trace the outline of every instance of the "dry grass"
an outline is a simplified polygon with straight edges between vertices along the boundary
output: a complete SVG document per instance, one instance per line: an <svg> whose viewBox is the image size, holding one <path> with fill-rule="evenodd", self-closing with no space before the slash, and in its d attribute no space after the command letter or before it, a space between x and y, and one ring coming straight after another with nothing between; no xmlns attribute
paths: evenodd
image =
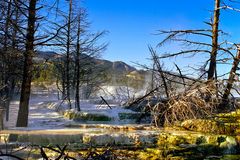
<svg viewBox="0 0 240 160"><path fill-rule="evenodd" d="M218 106L220 101L216 96L216 90L214 86L216 86L213 84L199 84L184 92L177 95L171 95L168 101L164 103L162 102L157 103L153 108L152 112L154 121L157 126L169 125L181 121L188 119L192 119L203 118L213 114L216 110L217 106Z"/></svg>

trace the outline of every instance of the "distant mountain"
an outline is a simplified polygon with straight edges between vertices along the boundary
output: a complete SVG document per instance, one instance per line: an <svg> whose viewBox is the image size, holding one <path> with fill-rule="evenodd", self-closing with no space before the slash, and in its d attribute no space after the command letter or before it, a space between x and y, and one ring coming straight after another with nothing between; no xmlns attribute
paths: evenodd
<svg viewBox="0 0 240 160"><path fill-rule="evenodd" d="M91 71L94 75L94 72L103 73L109 78L112 83L116 84L125 85L126 83L125 81L127 77L128 84L136 88L140 87L140 88L147 82L151 82L152 80L152 71L150 70L139 70L130 65L126 63L121 61L117 61L113 62L108 60L92 57L85 54L82 54L80 60L81 58L81 62L79 62L85 66L87 65L92 66ZM47 61L60 61L64 60L65 56L52 51L50 52L39 51L34 58L35 62L39 63ZM182 78L180 78L178 73L165 71L165 76L169 79L171 79L177 82L182 82ZM190 83L190 81L194 81L194 78L187 76L185 76L185 83ZM172 88L173 86L177 88L180 84L176 83L177 84L172 84Z"/></svg>
<svg viewBox="0 0 240 160"><path fill-rule="evenodd" d="M113 62L108 60L91 57L87 55L84 54L80 56L85 63L87 61L93 63L94 65L95 63L97 67L100 68L106 69L109 72L119 74L125 74L129 73L133 71L136 71L137 69L129 65L124 62L120 61L117 61ZM63 55L57 53L52 51L38 51L35 57L33 58L37 61L41 61L54 60L60 58L62 58Z"/></svg>
<svg viewBox="0 0 240 160"><path fill-rule="evenodd" d="M46 60L53 59L59 56L60 55L55 52L51 51L37 51L36 57L34 58L41 60Z"/></svg>
<svg viewBox="0 0 240 160"><path fill-rule="evenodd" d="M94 60L99 67L102 67L106 69L110 72L120 74L128 73L133 71L137 71L135 70L137 69L129 65L124 62L120 61L114 61L114 62L102 59L96 59Z"/></svg>
<svg viewBox="0 0 240 160"><path fill-rule="evenodd" d="M114 61L116 62L112 62L112 66L113 70L117 71L118 72L124 71L127 72L131 72L136 70L137 69L121 61Z"/></svg>

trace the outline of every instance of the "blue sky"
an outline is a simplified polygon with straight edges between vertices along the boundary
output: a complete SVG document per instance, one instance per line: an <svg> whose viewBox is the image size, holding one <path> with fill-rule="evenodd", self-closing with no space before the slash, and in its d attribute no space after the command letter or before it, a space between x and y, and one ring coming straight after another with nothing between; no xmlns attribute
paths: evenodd
<svg viewBox="0 0 240 160"><path fill-rule="evenodd" d="M171 0L167 1L163 0L84 0L83 5L88 11L89 15L89 19L92 23L92 31L105 30L109 31L109 34L103 38L103 41L110 42L107 51L102 56L103 58L114 61L120 60L132 64L131 62L138 62L143 64L147 64L150 62L146 59L150 57L147 46L150 45L154 46L161 41L162 37L154 35L159 30L182 29L207 28L203 21L209 22L213 7L213 0L198 0L193 1L189 0ZM240 29L240 21L239 23L240 13L235 13L231 11L223 11L221 15L222 18L221 23L221 28L230 33L229 40L236 42L239 40L239 36L233 37L233 35L238 34ZM165 65L170 65L171 61L176 61L180 65L187 65L196 64L203 61L205 57L199 56L190 60L185 58L179 58L165 62ZM171 45L168 47L163 47L168 50L177 50L178 46ZM165 50L160 48L158 52L165 52Z"/></svg>

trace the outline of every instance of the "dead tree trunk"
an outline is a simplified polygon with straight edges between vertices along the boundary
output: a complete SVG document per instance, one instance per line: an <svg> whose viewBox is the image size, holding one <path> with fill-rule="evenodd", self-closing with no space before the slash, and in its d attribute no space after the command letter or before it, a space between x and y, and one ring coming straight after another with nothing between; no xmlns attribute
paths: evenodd
<svg viewBox="0 0 240 160"><path fill-rule="evenodd" d="M70 36L71 28L71 22L72 6L72 0L70 0L69 3L69 13L68 17L67 32L67 37L66 52L66 57L67 55L66 60L66 85L67 99L69 103L68 106L69 104L69 109L71 109L70 94L70 40L71 42L70 38L71 34Z"/></svg>
<svg viewBox="0 0 240 160"><path fill-rule="evenodd" d="M65 76L66 78L65 64L63 64L63 67L61 75L62 82L61 80L62 90L62 98L61 96L62 100L65 100L67 96L66 93L66 80Z"/></svg>
<svg viewBox="0 0 240 160"><path fill-rule="evenodd" d="M219 25L220 9L220 0L215 0L214 17L213 16L212 33L212 48L211 52L210 61L208 72L208 80L213 80L214 78L214 76L216 68L216 60L218 49L218 33Z"/></svg>
<svg viewBox="0 0 240 160"><path fill-rule="evenodd" d="M75 64L76 70L75 68L76 72L76 85L75 100L75 107L76 107L79 112L80 110L80 99L79 95L80 97L79 93L80 81L80 53L81 55L80 50L80 30L81 32L80 25L80 14L78 18L78 23L77 38L76 54L76 60Z"/></svg>
<svg viewBox="0 0 240 160"><path fill-rule="evenodd" d="M163 84L165 91L166 97L169 98L169 92L166 79L164 73L163 73L161 65L154 50L151 48L149 48L150 51L152 55L153 61L157 68L157 70L159 73L163 82Z"/></svg>
<svg viewBox="0 0 240 160"><path fill-rule="evenodd" d="M222 101L220 105L220 109L227 109L226 107L228 102L228 98L230 94L235 78L237 69L239 64L240 58L240 48L238 48L237 54L235 58L234 59L233 63L229 76L226 87L224 93L222 97Z"/></svg>
<svg viewBox="0 0 240 160"><path fill-rule="evenodd" d="M10 89L9 76L10 78L9 71L10 73L9 68L10 68L7 62L9 60L10 56L8 55L8 51L9 29L11 16L11 12L12 0L10 0L6 3L8 3L7 8L7 12L5 24L4 35L4 48L3 57L4 57L3 61L4 65L3 64L3 69L4 85L6 85L5 89L4 93L5 92L6 99L4 105L5 110L6 108L6 120L8 120L9 114L10 95Z"/></svg>
<svg viewBox="0 0 240 160"><path fill-rule="evenodd" d="M12 40L12 46L14 50L18 50L18 46L17 43L18 45L17 41L17 37L18 31L16 27L18 25L19 19L19 11L18 7L15 7L14 14L15 18L13 20L14 25L15 23L15 27L13 27ZM19 5L17 1L13 2L16 4L14 5Z"/></svg>
<svg viewBox="0 0 240 160"><path fill-rule="evenodd" d="M28 123L29 105L29 101L31 88L32 72L33 64L32 59L34 52L34 35L35 31L36 13L36 4L37 0L31 0L29 1L28 14L28 22L26 40L24 58L24 62L23 79L21 89L21 93L19 109L17 121L16 127L27 127Z"/></svg>
<svg viewBox="0 0 240 160"><path fill-rule="evenodd" d="M4 33L5 31L4 36L4 51L7 51L8 42L9 30L9 25L11 16L10 11L11 13L12 0L9 0L7 10L7 15L6 19Z"/></svg>

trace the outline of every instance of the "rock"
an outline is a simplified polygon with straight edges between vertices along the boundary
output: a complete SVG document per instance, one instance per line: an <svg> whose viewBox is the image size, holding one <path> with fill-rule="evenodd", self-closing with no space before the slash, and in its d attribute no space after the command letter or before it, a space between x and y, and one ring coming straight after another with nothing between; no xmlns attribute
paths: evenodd
<svg viewBox="0 0 240 160"><path fill-rule="evenodd" d="M141 146L155 146L157 141L157 136L156 135L148 134L150 135L140 136L139 135L139 139L138 139Z"/></svg>
<svg viewBox="0 0 240 160"><path fill-rule="evenodd" d="M136 120L140 118L141 114L142 113L118 113L118 116L120 120L130 119L131 120Z"/></svg>
<svg viewBox="0 0 240 160"><path fill-rule="evenodd" d="M236 153L237 149L237 142L235 138L230 136L228 136L224 139L226 140L224 141L221 143L220 143L219 147L223 149L224 151L224 153L229 154L231 154Z"/></svg>
<svg viewBox="0 0 240 160"><path fill-rule="evenodd" d="M198 144L196 145L203 144L207 143L207 140L205 136L200 136L199 138L198 136L195 143Z"/></svg>
<svg viewBox="0 0 240 160"><path fill-rule="evenodd" d="M88 135L84 135L83 138L83 142L84 144L88 144L92 146L100 146L113 145L114 143L114 138L111 136L106 134L98 135L100 134L93 135L95 134L90 134Z"/></svg>
<svg viewBox="0 0 240 160"><path fill-rule="evenodd" d="M66 111L65 113L64 111L64 117L75 121L111 121L112 119L112 118L102 114L95 113L79 112L70 111Z"/></svg>
<svg viewBox="0 0 240 160"><path fill-rule="evenodd" d="M235 137L236 139L236 143L237 141L238 146L240 146L240 134L239 134Z"/></svg>
<svg viewBox="0 0 240 160"><path fill-rule="evenodd" d="M235 133L236 129L239 125L240 124L230 123L225 123L217 121L204 119L194 119L190 120L185 120L185 121L181 123L181 127L182 127L187 130L199 132L206 133L223 134L229 134L231 135Z"/></svg>
<svg viewBox="0 0 240 160"><path fill-rule="evenodd" d="M232 136L213 134L209 134L185 131L170 131L167 133L163 133L159 134L158 139L157 145L160 147L174 148L178 147L190 150L194 152L197 152L205 154L211 154L216 152L219 154L232 154L237 153L237 146L238 148L237 138Z"/></svg>
<svg viewBox="0 0 240 160"><path fill-rule="evenodd" d="M226 155L222 156L223 157L219 159L221 160L239 160L240 159L240 155Z"/></svg>
<svg viewBox="0 0 240 160"><path fill-rule="evenodd" d="M222 158L222 156L210 155L212 156L207 156L206 159L218 159Z"/></svg>
<svg viewBox="0 0 240 160"><path fill-rule="evenodd" d="M100 135L98 134L94 134L84 135L83 138L83 142L84 144L88 144L92 146L107 146L105 145L116 146L154 146L156 143L156 136L151 134L147 135L140 135L136 133L127 134L117 133L115 134L109 134L111 135L104 134Z"/></svg>
<svg viewBox="0 0 240 160"><path fill-rule="evenodd" d="M136 137L132 135L117 134L116 134L112 136L114 137L114 143L118 146L125 146L123 145L127 146L131 146L136 144Z"/></svg>
<svg viewBox="0 0 240 160"><path fill-rule="evenodd" d="M191 148L197 147L197 144L180 144L179 146L183 148L188 148L186 149Z"/></svg>
<svg viewBox="0 0 240 160"><path fill-rule="evenodd" d="M66 135L50 135L46 134L42 135L34 134L22 134L17 136L16 142L24 143L28 142L26 143L41 145L50 145L48 144L57 145L63 145L73 143L81 143L83 142L82 138L83 140L82 134L77 134L72 136Z"/></svg>
<svg viewBox="0 0 240 160"><path fill-rule="evenodd" d="M177 146L181 144L185 144L188 143L186 138L184 136L180 135L164 134L160 134L158 140L157 144L159 145L157 146L163 146L168 145L173 146Z"/></svg>

